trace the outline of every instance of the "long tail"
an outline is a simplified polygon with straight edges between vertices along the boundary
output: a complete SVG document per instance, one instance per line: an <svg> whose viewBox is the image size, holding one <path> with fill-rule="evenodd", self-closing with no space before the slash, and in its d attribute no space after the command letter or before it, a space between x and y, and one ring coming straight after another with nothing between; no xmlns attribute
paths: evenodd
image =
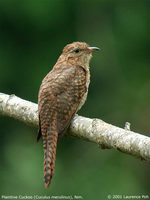
<svg viewBox="0 0 150 200"><path fill-rule="evenodd" d="M47 134L47 137L43 137L44 156L44 183L46 188L48 188L51 182L51 180L53 176L55 170L55 166L56 150L57 146L58 134L57 132L51 132Z"/></svg>

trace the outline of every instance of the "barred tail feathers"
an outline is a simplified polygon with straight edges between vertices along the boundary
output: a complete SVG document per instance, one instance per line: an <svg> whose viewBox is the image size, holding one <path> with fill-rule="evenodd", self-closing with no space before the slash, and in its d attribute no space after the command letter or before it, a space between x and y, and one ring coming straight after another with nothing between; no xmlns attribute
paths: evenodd
<svg viewBox="0 0 150 200"><path fill-rule="evenodd" d="M47 138L43 137L44 154L44 183L46 188L48 188L51 182L55 169L55 165L56 151L57 146L58 134L57 132L52 132L52 131L49 133L47 133Z"/></svg>

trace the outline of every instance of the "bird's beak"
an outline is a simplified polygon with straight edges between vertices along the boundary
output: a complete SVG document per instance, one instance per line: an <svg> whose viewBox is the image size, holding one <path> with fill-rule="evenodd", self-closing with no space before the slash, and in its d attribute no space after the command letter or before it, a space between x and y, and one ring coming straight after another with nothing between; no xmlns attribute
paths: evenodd
<svg viewBox="0 0 150 200"><path fill-rule="evenodd" d="M96 47L88 47L87 49L88 53L91 53L95 51L100 50L100 48Z"/></svg>

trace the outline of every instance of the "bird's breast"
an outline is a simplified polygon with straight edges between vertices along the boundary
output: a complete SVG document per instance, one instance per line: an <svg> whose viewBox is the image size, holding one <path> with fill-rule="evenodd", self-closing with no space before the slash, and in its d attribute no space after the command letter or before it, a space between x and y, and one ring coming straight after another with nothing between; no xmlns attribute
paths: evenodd
<svg viewBox="0 0 150 200"><path fill-rule="evenodd" d="M87 98L89 85L90 83L90 71L89 70L89 69L85 71L87 71L86 78L86 91L81 100L78 107L77 111L81 109L81 108L84 104Z"/></svg>

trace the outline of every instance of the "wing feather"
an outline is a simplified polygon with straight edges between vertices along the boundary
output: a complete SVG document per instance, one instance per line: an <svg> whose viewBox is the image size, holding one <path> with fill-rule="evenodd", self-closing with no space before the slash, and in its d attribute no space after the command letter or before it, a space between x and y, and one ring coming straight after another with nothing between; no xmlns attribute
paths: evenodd
<svg viewBox="0 0 150 200"><path fill-rule="evenodd" d="M67 129L69 125L71 120L76 112L83 97L86 92L86 72L84 68L80 66L62 66L58 69L63 69L61 70L53 70L44 78L40 88L39 95L39 100L38 104L39 112L39 131L38 140L41 134L45 135L48 129L53 126L53 127L58 133L60 135Z"/></svg>

